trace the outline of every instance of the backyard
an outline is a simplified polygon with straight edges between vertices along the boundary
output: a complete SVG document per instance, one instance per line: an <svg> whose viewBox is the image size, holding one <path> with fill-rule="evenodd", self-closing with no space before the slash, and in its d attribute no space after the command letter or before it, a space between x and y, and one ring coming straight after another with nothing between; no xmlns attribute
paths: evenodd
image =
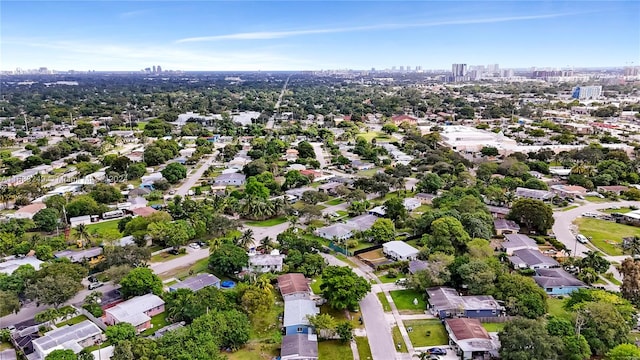
<svg viewBox="0 0 640 360"><path fill-rule="evenodd" d="M548 314L554 316L566 318L570 318L570 314L563 307L565 300L556 298L549 297L547 300L548 310Z"/></svg>
<svg viewBox="0 0 640 360"><path fill-rule="evenodd" d="M507 323L482 323L482 325L487 331L488 332L498 332L502 331L502 330L506 324Z"/></svg>
<svg viewBox="0 0 640 360"><path fill-rule="evenodd" d="M401 290L391 291L390 294L396 306L401 314L420 314L426 312L426 304L423 298L422 294L414 290L406 289L408 290ZM413 303L417 299L417 305Z"/></svg>
<svg viewBox="0 0 640 360"><path fill-rule="evenodd" d="M318 359L321 360L335 360L333 359L348 360L353 359L353 354L350 347L349 343L342 343L337 340L326 340L318 343Z"/></svg>
<svg viewBox="0 0 640 360"><path fill-rule="evenodd" d="M414 347L435 346L448 344L448 336L444 326L439 320L436 319L432 320L414 320L404 321L404 324L408 331L409 337ZM413 329L409 332L409 328Z"/></svg>
<svg viewBox="0 0 640 360"><path fill-rule="evenodd" d="M580 233L588 238L592 244L605 253L609 255L623 255L623 251L620 245L624 237L640 236L640 228L628 225L620 224L614 222L603 220L588 218L580 218L575 221Z"/></svg>
<svg viewBox="0 0 640 360"><path fill-rule="evenodd" d="M116 219L114 220L106 221L87 225L87 230L89 234L95 234L98 238L119 239L122 235L118 229L118 224L121 219Z"/></svg>
<svg viewBox="0 0 640 360"><path fill-rule="evenodd" d="M335 198L331 200L325 202L325 205L333 206L338 205L344 202L342 199L338 198Z"/></svg>
<svg viewBox="0 0 640 360"><path fill-rule="evenodd" d="M160 329L168 325L169 324L166 318L167 314L164 312L157 315L156 315L151 318L151 324L152 326L148 329L141 332L141 336L148 336L153 334Z"/></svg>

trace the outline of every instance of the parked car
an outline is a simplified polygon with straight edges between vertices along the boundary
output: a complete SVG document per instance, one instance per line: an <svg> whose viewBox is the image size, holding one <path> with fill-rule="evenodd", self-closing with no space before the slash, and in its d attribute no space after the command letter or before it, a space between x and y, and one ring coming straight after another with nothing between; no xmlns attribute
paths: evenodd
<svg viewBox="0 0 640 360"><path fill-rule="evenodd" d="M206 242L202 241L197 241L196 244L198 244L201 248L204 247L208 246L208 244Z"/></svg>
<svg viewBox="0 0 640 360"><path fill-rule="evenodd" d="M587 238L583 235L582 234L578 234L576 237L576 240L581 243L584 244L588 243L589 242Z"/></svg>
<svg viewBox="0 0 640 360"><path fill-rule="evenodd" d="M431 348L426 351L428 354L433 355L446 355L447 353L446 349L435 347L437 348Z"/></svg>
<svg viewBox="0 0 640 360"><path fill-rule="evenodd" d="M93 282L88 285L88 290L91 290L104 286L104 283L100 282Z"/></svg>
<svg viewBox="0 0 640 360"><path fill-rule="evenodd" d="M178 255L180 253L178 249L173 248L169 250L168 253L174 255Z"/></svg>
<svg viewBox="0 0 640 360"><path fill-rule="evenodd" d="M190 246L189 247L193 249L199 249L200 247L201 246L196 243L192 243L188 245Z"/></svg>

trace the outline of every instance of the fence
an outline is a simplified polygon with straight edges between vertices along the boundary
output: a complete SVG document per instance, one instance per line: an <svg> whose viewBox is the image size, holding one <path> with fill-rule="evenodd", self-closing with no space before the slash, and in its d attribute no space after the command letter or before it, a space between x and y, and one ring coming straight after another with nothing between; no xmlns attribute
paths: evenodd
<svg viewBox="0 0 640 360"><path fill-rule="evenodd" d="M354 256L356 256L363 253L379 249L383 247L383 245L379 244L378 245L374 245L370 247L358 250L357 250L353 252Z"/></svg>
<svg viewBox="0 0 640 360"><path fill-rule="evenodd" d="M81 307L76 308L78 312L79 313L85 316L91 321L104 331L105 331L107 327L101 319L97 318L90 313L90 312L85 309Z"/></svg>
<svg viewBox="0 0 640 360"><path fill-rule="evenodd" d="M479 317L475 319L479 320L482 323L503 323L518 319L520 317L516 316L499 316L497 317Z"/></svg>
<svg viewBox="0 0 640 360"><path fill-rule="evenodd" d="M330 241L328 245L328 246L330 249L342 254L349 256L353 256L353 253L334 243L333 241Z"/></svg>

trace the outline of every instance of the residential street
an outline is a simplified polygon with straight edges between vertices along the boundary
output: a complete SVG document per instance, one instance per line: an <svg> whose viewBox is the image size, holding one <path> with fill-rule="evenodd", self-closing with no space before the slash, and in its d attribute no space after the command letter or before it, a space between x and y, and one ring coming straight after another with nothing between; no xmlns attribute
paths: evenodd
<svg viewBox="0 0 640 360"><path fill-rule="evenodd" d="M363 319L372 354L374 360L390 360L397 359L396 350L392 340L391 330L385 316L382 306L374 292L370 292L360 301L360 309ZM330 265L345 266L350 266L332 256L323 253L322 255ZM354 268L354 272L368 280L370 279L360 269Z"/></svg>
<svg viewBox="0 0 640 360"><path fill-rule="evenodd" d="M214 154L210 155L199 163L201 166L193 173L188 174L183 184L176 190L175 195L185 196L188 192L199 180L202 176L204 172L208 169L215 159L215 151Z"/></svg>
<svg viewBox="0 0 640 360"><path fill-rule="evenodd" d="M316 158L320 164L320 169L324 169L327 165L327 163L323 148L322 147L323 144L318 142L312 142L314 143L310 143L313 147L315 152Z"/></svg>

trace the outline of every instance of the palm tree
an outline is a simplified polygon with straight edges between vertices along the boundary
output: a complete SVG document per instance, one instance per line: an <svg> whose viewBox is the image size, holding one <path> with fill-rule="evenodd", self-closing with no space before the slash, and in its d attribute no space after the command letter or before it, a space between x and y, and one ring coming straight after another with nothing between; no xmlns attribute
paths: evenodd
<svg viewBox="0 0 640 360"><path fill-rule="evenodd" d="M253 237L254 233L252 229L247 229L241 234L243 235L239 237L236 242L236 245L241 247L247 249L252 245L253 245Z"/></svg>
<svg viewBox="0 0 640 360"><path fill-rule="evenodd" d="M267 236L260 240L260 247L266 252L268 252L274 248L274 245L270 237Z"/></svg>
<svg viewBox="0 0 640 360"><path fill-rule="evenodd" d="M209 246L210 254L212 254L216 252L222 244L224 242L223 238L217 237L219 238L214 238L209 241Z"/></svg>
<svg viewBox="0 0 640 360"><path fill-rule="evenodd" d="M190 304L194 303L194 293L190 291L176 291L174 297L171 302L173 306L167 307L167 317L175 322L184 320L182 316L184 309L188 308Z"/></svg>
<svg viewBox="0 0 640 360"><path fill-rule="evenodd" d="M78 247L84 247L86 241L89 241L92 235L90 234L86 225L84 224L78 224L74 229L78 242L77 243Z"/></svg>
<svg viewBox="0 0 640 360"><path fill-rule="evenodd" d="M261 275L255 279L255 284L256 284L258 288L266 292L270 292L273 290L273 286L270 281L268 277L264 275Z"/></svg>
<svg viewBox="0 0 640 360"><path fill-rule="evenodd" d="M296 228L298 224L299 226L300 220L299 216L291 215L286 218L289 223L291 228Z"/></svg>
<svg viewBox="0 0 640 360"><path fill-rule="evenodd" d="M4 186L0 187L0 200L4 205L4 209L8 208L8 204L10 200L12 200L14 196L14 191L13 193L12 189L7 186Z"/></svg>

